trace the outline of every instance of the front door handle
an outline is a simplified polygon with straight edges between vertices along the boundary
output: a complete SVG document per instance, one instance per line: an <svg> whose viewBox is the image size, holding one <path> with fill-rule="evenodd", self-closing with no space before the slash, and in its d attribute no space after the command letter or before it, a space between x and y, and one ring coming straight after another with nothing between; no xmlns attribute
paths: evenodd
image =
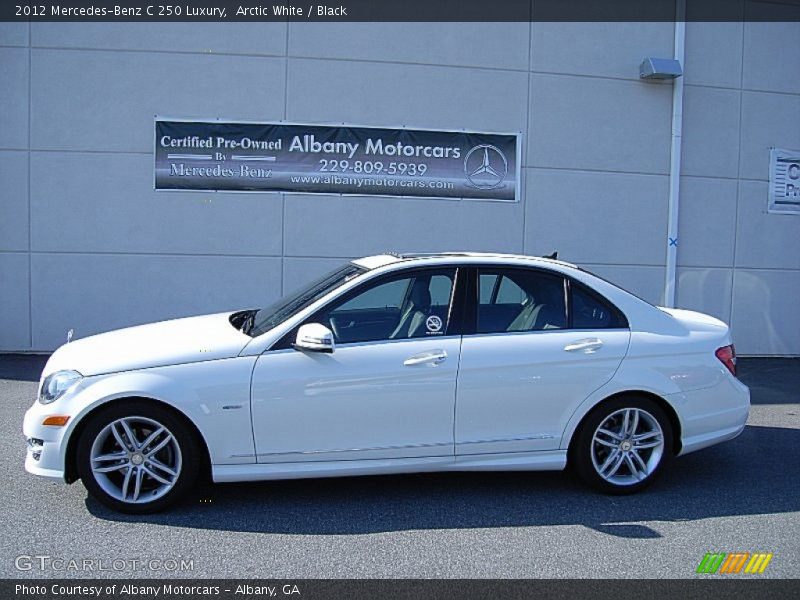
<svg viewBox="0 0 800 600"><path fill-rule="evenodd" d="M423 364L427 364L431 366L434 366L445 361L447 357L447 354L445 350L439 349L425 352L412 356L405 360L403 364L406 366L411 366Z"/></svg>
<svg viewBox="0 0 800 600"><path fill-rule="evenodd" d="M602 340L595 338L586 338L584 339L577 340L565 346L564 350L568 352L582 352L587 354L595 352L603 346Z"/></svg>

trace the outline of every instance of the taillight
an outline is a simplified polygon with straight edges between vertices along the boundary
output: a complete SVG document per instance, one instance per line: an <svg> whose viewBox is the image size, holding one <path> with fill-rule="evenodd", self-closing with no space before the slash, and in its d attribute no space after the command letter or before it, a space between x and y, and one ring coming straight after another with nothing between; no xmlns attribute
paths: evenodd
<svg viewBox="0 0 800 600"><path fill-rule="evenodd" d="M735 378L736 374L736 355L734 345L733 344L716 349L715 355L731 373Z"/></svg>

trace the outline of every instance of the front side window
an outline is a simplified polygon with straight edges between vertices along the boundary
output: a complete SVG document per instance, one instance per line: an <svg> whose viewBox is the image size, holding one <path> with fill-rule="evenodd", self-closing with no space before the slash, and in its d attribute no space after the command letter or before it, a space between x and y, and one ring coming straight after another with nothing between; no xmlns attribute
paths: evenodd
<svg viewBox="0 0 800 600"><path fill-rule="evenodd" d="M421 338L446 334L455 277L454 269L415 271L406 275L383 278L374 283L370 283L317 314L312 319L329 327L337 343L344 343Z"/></svg>
<svg viewBox="0 0 800 600"><path fill-rule="evenodd" d="M516 269L481 268L478 272L478 279L477 333L521 332L554 329L564 329L567 325L564 285L564 278L534 270Z"/></svg>

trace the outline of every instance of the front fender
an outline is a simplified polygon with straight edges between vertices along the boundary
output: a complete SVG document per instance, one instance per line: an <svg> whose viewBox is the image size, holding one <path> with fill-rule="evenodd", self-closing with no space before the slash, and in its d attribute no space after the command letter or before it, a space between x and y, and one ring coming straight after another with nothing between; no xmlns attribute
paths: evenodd
<svg viewBox="0 0 800 600"><path fill-rule="evenodd" d="M242 464L256 461L250 417L250 380L255 357L234 358L124 372L85 378L75 391L49 405L35 404L26 416L26 435L34 435L59 445L59 466L66 465L68 440L95 409L113 402L125 402L126 398L146 398L164 403L184 415L197 429L207 445L212 464ZM50 414L71 415L66 427L56 429L34 425Z"/></svg>

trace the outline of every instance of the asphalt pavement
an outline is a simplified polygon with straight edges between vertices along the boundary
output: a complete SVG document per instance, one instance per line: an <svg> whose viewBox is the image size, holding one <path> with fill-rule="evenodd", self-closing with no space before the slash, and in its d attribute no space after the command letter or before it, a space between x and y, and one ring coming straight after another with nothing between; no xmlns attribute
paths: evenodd
<svg viewBox="0 0 800 600"><path fill-rule="evenodd" d="M566 473L477 473L345 478L205 486L170 512L146 516L116 515L89 498L80 482L70 486L29 475L23 469L25 447L21 429L23 413L32 403L44 357L0 354L0 577L79 577L394 578L669 577L797 577L800 557L800 359L741 359L740 376L751 387L753 406L746 430L736 440L678 459L654 486L640 495L610 498L587 490ZM696 575L694 571L706 552L773 552L773 558L763 575Z"/></svg>

